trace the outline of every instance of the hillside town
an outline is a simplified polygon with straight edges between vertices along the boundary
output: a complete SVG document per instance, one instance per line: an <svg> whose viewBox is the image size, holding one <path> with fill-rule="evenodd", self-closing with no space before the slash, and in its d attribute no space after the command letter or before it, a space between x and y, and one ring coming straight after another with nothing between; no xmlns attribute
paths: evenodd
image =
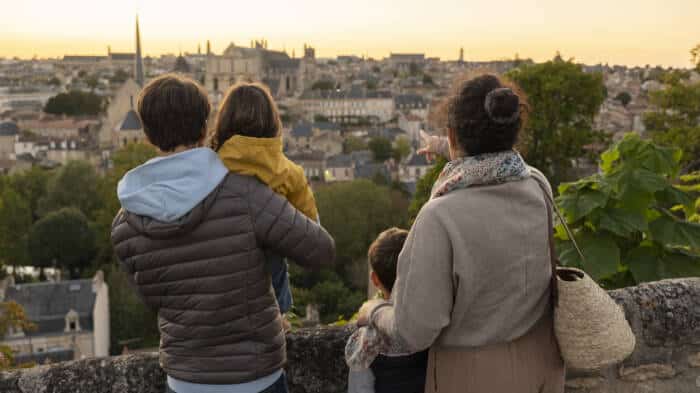
<svg viewBox="0 0 700 393"><path fill-rule="evenodd" d="M265 84L277 100L283 115L285 150L289 157L303 166L310 181L325 183L381 176L402 183L408 191L414 190L416 181L427 171L428 163L414 154L419 142L419 131L437 132L431 119L455 78L474 70L502 74L529 60L516 59L488 62L469 62L463 49L456 49L460 57L454 61L445 61L418 53L391 53L384 60L347 55L333 59L318 58L313 45L305 45L300 52L271 49L266 39L253 40L245 45L230 43L219 53L213 52L211 41L199 46L195 52L155 57L145 56L137 20L134 52L125 53L113 52L108 45L105 53L92 55L66 55L59 59L32 60L0 59L0 172L12 174L36 166L55 168L73 160L87 160L102 172L110 168L112 153L130 143L143 141L144 135L134 107L139 91L150 78L169 72L181 73L198 81L206 88L214 107L212 121L216 115L216 107L226 90L238 81L257 81ZM596 126L616 138L629 131L645 132L642 116L648 106L648 93L664 88L656 76L665 70L656 67L630 68L622 66L583 66L587 72L602 72L608 94L596 120ZM103 105L97 113L72 115L48 113L45 109L48 101L56 95L76 91L93 94ZM363 152L371 139L378 137L389 141L399 153L381 160ZM693 71L691 81L700 80L700 75Z"/></svg>

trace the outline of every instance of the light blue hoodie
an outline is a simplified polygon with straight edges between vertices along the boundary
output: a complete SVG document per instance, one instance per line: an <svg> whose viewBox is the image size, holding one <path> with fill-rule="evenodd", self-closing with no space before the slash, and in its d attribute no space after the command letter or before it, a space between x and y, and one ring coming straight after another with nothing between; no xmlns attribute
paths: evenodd
<svg viewBox="0 0 700 393"><path fill-rule="evenodd" d="M207 197L221 182L228 172L216 153L208 148L196 148L179 153L163 157L154 158L128 172L119 182L117 190L118 197L123 208L131 213L150 217L163 222L173 222L184 216Z"/></svg>

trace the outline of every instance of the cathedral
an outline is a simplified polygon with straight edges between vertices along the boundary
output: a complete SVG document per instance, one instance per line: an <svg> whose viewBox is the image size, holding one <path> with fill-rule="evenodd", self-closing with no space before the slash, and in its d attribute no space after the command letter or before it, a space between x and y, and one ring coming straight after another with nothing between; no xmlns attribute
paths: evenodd
<svg viewBox="0 0 700 393"><path fill-rule="evenodd" d="M207 53L205 86L209 92L216 96L224 92L232 85L240 81L261 82L267 85L274 96L280 98L292 96L304 90L306 84L312 83L315 75L315 48L304 45L304 56L300 59L292 58L285 52L268 49L267 40L253 41L249 47L241 47L231 43L224 51L222 55L214 55L211 51L211 44L207 41Z"/></svg>

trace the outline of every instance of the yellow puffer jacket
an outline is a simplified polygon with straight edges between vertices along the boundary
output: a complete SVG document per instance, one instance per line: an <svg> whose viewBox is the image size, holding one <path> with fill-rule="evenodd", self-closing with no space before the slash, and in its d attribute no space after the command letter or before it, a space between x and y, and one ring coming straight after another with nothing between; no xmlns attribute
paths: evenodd
<svg viewBox="0 0 700 393"><path fill-rule="evenodd" d="M270 138L259 138L236 135L226 141L218 151L219 156L225 165L231 172L243 175L254 176L267 185L274 191L284 197L296 208L308 217L314 220L318 220L318 213L313 193L308 183L302 168L288 159L282 152L282 137Z"/></svg>

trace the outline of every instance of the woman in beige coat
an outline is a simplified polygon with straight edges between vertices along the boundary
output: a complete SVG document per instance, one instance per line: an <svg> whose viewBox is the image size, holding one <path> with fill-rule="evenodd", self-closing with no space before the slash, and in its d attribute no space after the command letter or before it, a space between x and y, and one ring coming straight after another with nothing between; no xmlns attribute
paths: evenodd
<svg viewBox="0 0 700 393"><path fill-rule="evenodd" d="M364 305L360 313L360 324L372 324L383 334L402 341L415 352L431 347L427 372L426 393L559 393L564 391L564 367L553 332L551 288L551 265L548 241L548 213L544 193L552 192L543 174L525 163L514 147L523 124L524 97L504 85L497 76L485 75L463 83L456 95L450 98L448 108L448 146L450 160L434 186L430 200L420 211L399 258L398 275L391 303L372 301Z"/></svg>

